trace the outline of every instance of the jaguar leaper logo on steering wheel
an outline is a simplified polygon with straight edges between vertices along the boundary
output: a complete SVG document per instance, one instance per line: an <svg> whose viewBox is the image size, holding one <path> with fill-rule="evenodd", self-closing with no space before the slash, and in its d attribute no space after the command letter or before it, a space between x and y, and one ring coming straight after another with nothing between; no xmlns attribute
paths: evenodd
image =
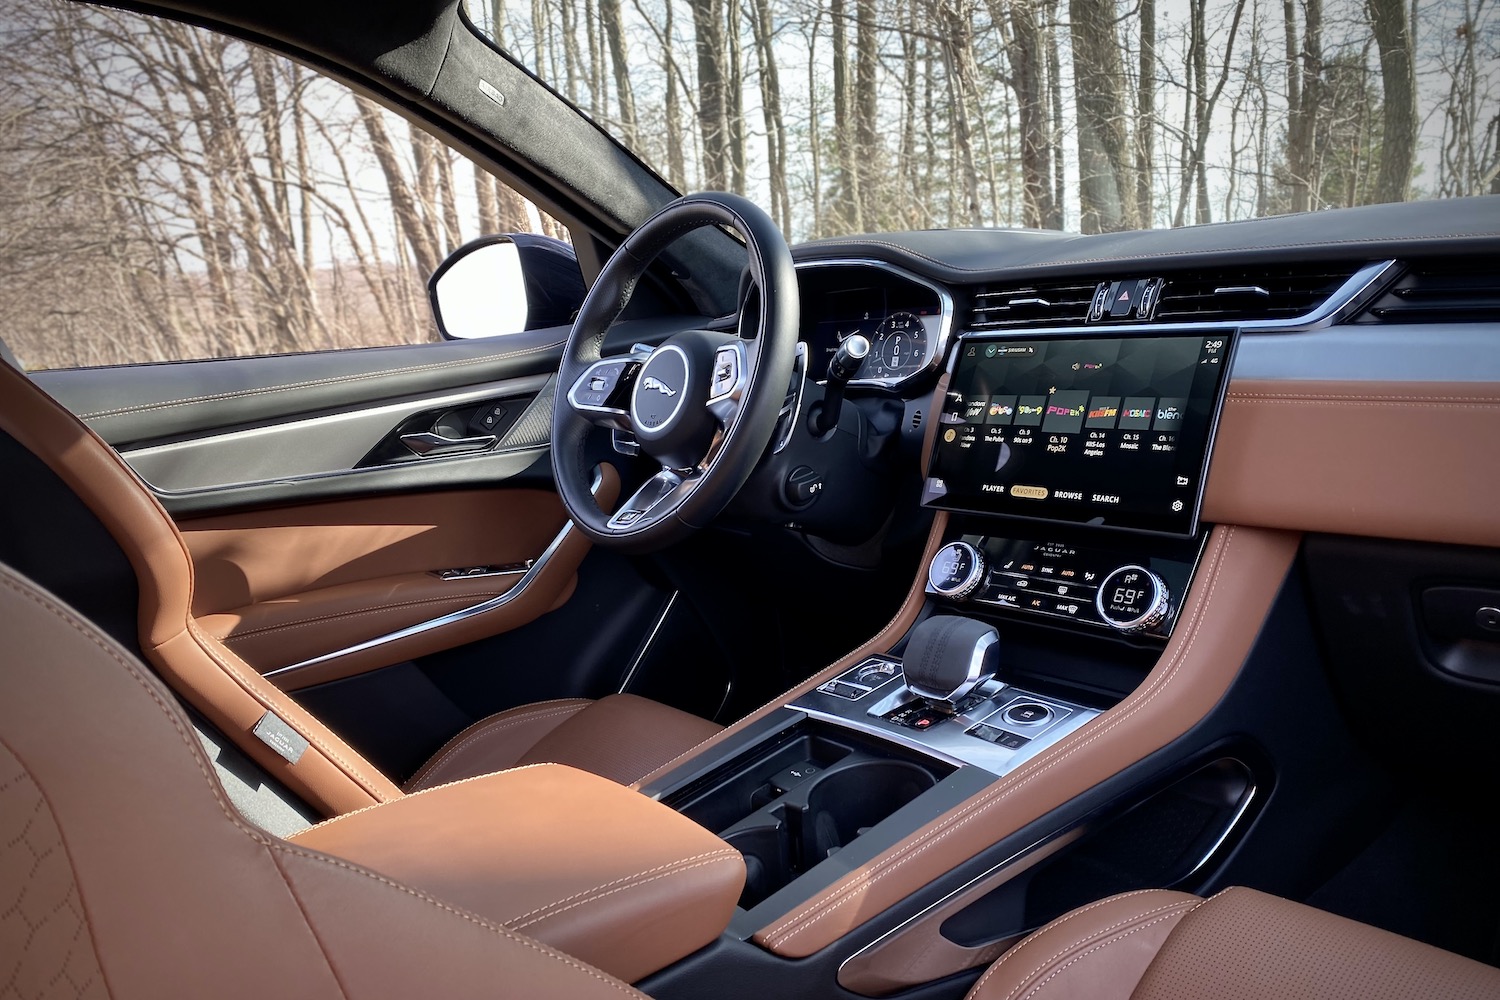
<svg viewBox="0 0 1500 1000"><path fill-rule="evenodd" d="M671 388L655 376L646 376L641 385L641 389L649 391L656 391L669 397L675 397L679 391Z"/></svg>

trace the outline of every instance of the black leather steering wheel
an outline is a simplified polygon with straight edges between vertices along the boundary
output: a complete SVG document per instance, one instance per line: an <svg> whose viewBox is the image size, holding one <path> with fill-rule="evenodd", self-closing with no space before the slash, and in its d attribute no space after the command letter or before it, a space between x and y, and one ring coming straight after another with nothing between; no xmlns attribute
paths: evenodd
<svg viewBox="0 0 1500 1000"><path fill-rule="evenodd" d="M796 274L786 240L766 213L743 196L708 191L683 197L659 210L630 235L607 262L590 291L570 332L559 374L559 400L553 409L551 456L557 489L575 525L597 543L637 552L663 547L708 524L744 485L771 440L792 376L799 330L799 306ZM686 330L670 336L649 353L601 357L602 343L652 261L680 235L711 224L732 227L746 239L752 288L742 307L740 330L745 336L702 330ZM611 515L599 509L591 490L585 439L596 426L632 433L643 451L662 467Z"/></svg>

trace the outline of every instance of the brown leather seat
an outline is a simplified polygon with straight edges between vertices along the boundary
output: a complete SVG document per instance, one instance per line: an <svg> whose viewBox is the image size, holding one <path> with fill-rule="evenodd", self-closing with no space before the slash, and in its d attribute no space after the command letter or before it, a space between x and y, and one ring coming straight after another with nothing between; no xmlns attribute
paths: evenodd
<svg viewBox="0 0 1500 1000"><path fill-rule="evenodd" d="M268 835L245 822L231 806L180 709L158 679L52 596L5 567L0 569L0 792L0 970L2 995L137 998L173 996L342 998L469 997L642 997L638 991L579 960L450 902L330 854ZM1500 971L1373 928L1246 889L1230 889L1206 901L1186 894L1152 889L1102 900L1060 918L1011 949L975 984L970 1000L1177 1000L1290 1000L1314 997L1371 1000L1500 998Z"/></svg>
<svg viewBox="0 0 1500 1000"><path fill-rule="evenodd" d="M110 446L14 367L0 361L0 431L46 464L100 521L131 563L139 585L138 639L141 653L175 692L204 715L235 745L322 814L335 815L401 797L404 790L198 623L193 613L194 565L177 526L140 479ZM482 720L458 735L408 782L407 792L526 763L549 762L568 764L629 784L719 731L715 724L648 700L628 695L613 695L597 701L571 700L523 706ZM256 737L268 724L279 737Z"/></svg>
<svg viewBox="0 0 1500 1000"><path fill-rule="evenodd" d="M1232 887L1208 899L1169 890L1147 890L1111 897L1073 911L1030 935L991 966L969 994L970 1000L1020 1000L1074 998L1093 1000L1278 1000L1476 1000L1500 997L1500 970L1400 936L1247 888Z"/></svg>

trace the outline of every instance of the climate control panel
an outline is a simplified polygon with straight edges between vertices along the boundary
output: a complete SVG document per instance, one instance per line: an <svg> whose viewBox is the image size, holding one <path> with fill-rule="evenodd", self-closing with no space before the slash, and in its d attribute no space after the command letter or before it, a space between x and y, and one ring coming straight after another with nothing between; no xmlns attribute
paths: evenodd
<svg viewBox="0 0 1500 1000"><path fill-rule="evenodd" d="M1154 546L1149 543L1096 545L1006 538L981 534L963 534L941 547L929 563L926 591L937 599L972 610L992 609L1050 624L1070 625L1159 640L1169 636L1200 548L1196 541Z"/></svg>

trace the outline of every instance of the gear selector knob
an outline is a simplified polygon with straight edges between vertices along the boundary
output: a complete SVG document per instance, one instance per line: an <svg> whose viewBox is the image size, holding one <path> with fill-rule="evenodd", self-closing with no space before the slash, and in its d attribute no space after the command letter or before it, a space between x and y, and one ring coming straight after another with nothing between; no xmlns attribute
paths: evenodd
<svg viewBox="0 0 1500 1000"><path fill-rule="evenodd" d="M920 623L913 631L905 649L902 666L907 687L920 696L953 706L974 688L995 673L998 665L999 635L994 628L982 622L958 616L935 616Z"/></svg>

